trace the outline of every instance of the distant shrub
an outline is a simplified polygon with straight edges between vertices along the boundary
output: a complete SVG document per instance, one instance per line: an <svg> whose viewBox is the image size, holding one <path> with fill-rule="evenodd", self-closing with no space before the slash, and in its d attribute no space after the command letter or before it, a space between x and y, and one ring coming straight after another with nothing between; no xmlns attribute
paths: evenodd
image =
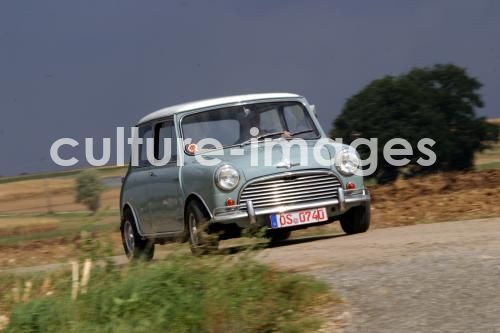
<svg viewBox="0 0 500 333"><path fill-rule="evenodd" d="M95 170L90 169L82 172L76 179L76 197L75 199L77 203L81 203L87 206L89 210L95 213L100 207L101 201L101 195L103 190L103 186Z"/></svg>

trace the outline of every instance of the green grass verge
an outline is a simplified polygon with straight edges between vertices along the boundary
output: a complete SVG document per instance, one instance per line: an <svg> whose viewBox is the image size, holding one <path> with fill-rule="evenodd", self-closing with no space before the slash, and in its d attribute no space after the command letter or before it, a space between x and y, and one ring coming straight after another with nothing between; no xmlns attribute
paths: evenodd
<svg viewBox="0 0 500 333"><path fill-rule="evenodd" d="M166 260L149 264L130 265L122 269L102 269L92 274L89 291L74 301L70 301L70 276L68 272L65 282L50 296L38 297L24 304L18 304L13 307L7 332L65 332L69 333L104 332L114 333L147 332L243 332L310 332L319 328L322 320L316 316L320 307L330 306L333 300L326 285L309 277L280 272L255 262L246 255L228 261L228 257L211 257L199 258L182 255L173 255Z"/></svg>

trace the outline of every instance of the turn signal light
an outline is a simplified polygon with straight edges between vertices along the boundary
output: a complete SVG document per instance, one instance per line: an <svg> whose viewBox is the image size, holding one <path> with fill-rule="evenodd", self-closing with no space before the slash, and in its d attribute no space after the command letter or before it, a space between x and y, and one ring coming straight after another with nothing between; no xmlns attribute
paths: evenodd
<svg viewBox="0 0 500 333"><path fill-rule="evenodd" d="M233 199L229 198L226 200L226 204L227 206L231 206L235 205L235 201Z"/></svg>
<svg viewBox="0 0 500 333"><path fill-rule="evenodd" d="M348 182L346 185L346 189L351 190L356 188L356 185L352 182Z"/></svg>

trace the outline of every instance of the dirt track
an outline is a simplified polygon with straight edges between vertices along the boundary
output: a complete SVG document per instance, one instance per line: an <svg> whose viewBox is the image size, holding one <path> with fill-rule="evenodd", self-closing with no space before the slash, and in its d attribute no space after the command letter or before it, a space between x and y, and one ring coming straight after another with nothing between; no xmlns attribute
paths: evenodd
<svg viewBox="0 0 500 333"><path fill-rule="evenodd" d="M260 256L263 261L275 264L282 268L305 272L328 282L346 299L346 312L343 320L348 322L344 332L488 332L500 332L500 218L420 225L372 230L364 234L349 236L340 236L311 241L291 241L283 246L265 250Z"/></svg>

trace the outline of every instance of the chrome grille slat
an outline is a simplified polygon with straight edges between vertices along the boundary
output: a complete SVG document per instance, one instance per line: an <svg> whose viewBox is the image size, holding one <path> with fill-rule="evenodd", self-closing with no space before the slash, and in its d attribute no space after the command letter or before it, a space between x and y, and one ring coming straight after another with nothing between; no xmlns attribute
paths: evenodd
<svg viewBox="0 0 500 333"><path fill-rule="evenodd" d="M271 184L287 182L287 178L290 177L295 177L298 179L304 180L311 179L320 178L324 178L325 176L326 175L316 174L315 175L301 176L285 175L280 179L267 180L265 183L267 184Z"/></svg>
<svg viewBox="0 0 500 333"><path fill-rule="evenodd" d="M338 195L332 193L328 193L314 192L315 193L304 194L300 194L291 196L281 197L266 197L261 199L253 200L252 201L256 207L257 206L263 202L272 202L279 203L282 201L293 199L301 199L314 198L320 196L326 196L332 198L336 198L337 196Z"/></svg>
<svg viewBox="0 0 500 333"><path fill-rule="evenodd" d="M276 202L264 202L259 204L259 208L263 208L275 206L279 206L298 203L305 203L323 200L326 199L335 199L330 196L326 195L324 196L317 196L313 198L305 199L302 198L298 199L280 201L278 205ZM241 207L244 211L245 207L245 203L242 203Z"/></svg>
<svg viewBox="0 0 500 333"><path fill-rule="evenodd" d="M278 205L276 202L264 203L259 204L259 208L276 206L285 205L296 203L302 203L314 201L317 201L325 199L330 199L333 197L329 196L318 196L313 199L309 200L305 200L301 198L300 199L288 200L280 201Z"/></svg>
<svg viewBox="0 0 500 333"><path fill-rule="evenodd" d="M338 197L338 193L337 189L342 186L340 180L332 173L326 172L309 172L286 173L268 178L252 181L241 190L238 203L242 205L242 209L245 209L246 200L252 200L254 208L259 208L284 205L305 202L310 202L328 199L333 199Z"/></svg>
<svg viewBox="0 0 500 333"><path fill-rule="evenodd" d="M318 180L320 181L310 182L311 183L305 182L293 182L293 185L290 185L290 183L284 183L278 186L275 185L271 186L257 186L253 187L253 185L251 189L245 189L244 194L271 190L271 191L283 189L284 188L289 189L305 187L309 187L322 184L327 184L331 186L333 186L340 187L340 183L337 181L327 180L329 181L322 180Z"/></svg>
<svg viewBox="0 0 500 333"><path fill-rule="evenodd" d="M240 200L251 200L255 202L262 199L273 198L286 198L290 196L296 196L298 191L295 189L291 189L287 190L273 191L270 192L256 193L252 195L242 195ZM323 193L328 192L332 194L336 194L337 187L329 186L327 187L316 187L307 189L307 191L302 191L297 195L302 195L318 193Z"/></svg>
<svg viewBox="0 0 500 333"><path fill-rule="evenodd" d="M264 183L260 185L272 186L273 185L287 183L291 181L291 180L298 181L302 181L307 182L317 180L324 180L326 179L337 180L336 178L324 177L326 176L318 177L303 177L283 176L283 178L282 179L274 180L270 180L263 182L262 183ZM256 185L261 183L262 182L258 182L258 183L253 184L250 186L256 186Z"/></svg>

